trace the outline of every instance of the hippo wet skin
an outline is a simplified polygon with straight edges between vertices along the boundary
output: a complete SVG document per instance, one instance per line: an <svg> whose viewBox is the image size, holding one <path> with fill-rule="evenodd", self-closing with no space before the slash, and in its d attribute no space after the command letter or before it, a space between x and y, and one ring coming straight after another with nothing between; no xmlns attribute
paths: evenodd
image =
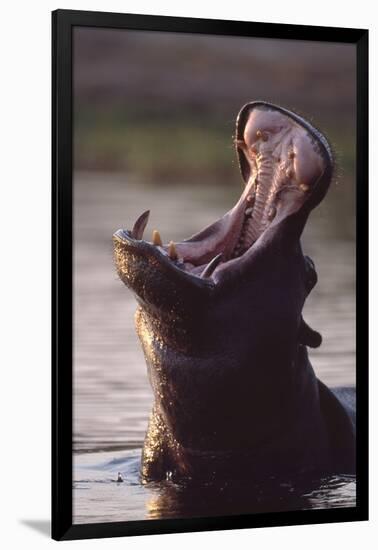
<svg viewBox="0 0 378 550"><path fill-rule="evenodd" d="M158 232L154 231L152 243L142 239L149 212L143 213L131 230L118 230L113 237L116 267L120 278L134 293L137 301L136 327L145 355L154 401L143 449L141 475L144 480L177 479L203 480L239 478L261 478L274 475L313 472L353 473L355 468L354 390L346 388L331 390L317 379L308 358L307 346L318 347L322 337L307 325L302 317L304 301L318 280L313 262L302 253L300 238L310 212L324 197L332 179L333 161L330 147L321 133L299 116L280 107L263 102L252 102L243 107L237 118L235 146L245 187L237 204L220 219L188 239L178 243L163 244Z"/></svg>

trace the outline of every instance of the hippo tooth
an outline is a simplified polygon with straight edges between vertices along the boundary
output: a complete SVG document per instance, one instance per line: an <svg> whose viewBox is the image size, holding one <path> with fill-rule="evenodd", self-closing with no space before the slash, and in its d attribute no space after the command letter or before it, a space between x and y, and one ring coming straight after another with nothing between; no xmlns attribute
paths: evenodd
<svg viewBox="0 0 378 550"><path fill-rule="evenodd" d="M270 221L275 217L276 213L276 208L273 206L272 206L269 211L268 216L268 218Z"/></svg>
<svg viewBox="0 0 378 550"><path fill-rule="evenodd" d="M140 240L143 238L143 234L149 218L150 212L151 211L147 210L139 217L135 223L131 233L131 236L135 239Z"/></svg>
<svg viewBox="0 0 378 550"><path fill-rule="evenodd" d="M245 142L242 140L236 139L235 141L235 145L240 148L243 149L245 149Z"/></svg>
<svg viewBox="0 0 378 550"><path fill-rule="evenodd" d="M287 178L291 178L293 177L293 173L292 169L288 168L286 171L286 174Z"/></svg>
<svg viewBox="0 0 378 550"><path fill-rule="evenodd" d="M162 240L159 231L154 229L153 232L152 237L152 241L154 245L158 246L162 246Z"/></svg>
<svg viewBox="0 0 378 550"><path fill-rule="evenodd" d="M248 216L253 212L253 208L251 207L247 208L245 211L245 215Z"/></svg>
<svg viewBox="0 0 378 550"><path fill-rule="evenodd" d="M217 266L218 266L222 259L223 254L221 253L217 255L207 264L200 277L203 278L207 278L211 276Z"/></svg>
<svg viewBox="0 0 378 550"><path fill-rule="evenodd" d="M309 186L306 184L300 184L300 188L303 192L307 192L309 190Z"/></svg>
<svg viewBox="0 0 378 550"><path fill-rule="evenodd" d="M174 242L172 241L170 241L168 249L168 253L169 257L173 260L177 260L178 257L176 247Z"/></svg>

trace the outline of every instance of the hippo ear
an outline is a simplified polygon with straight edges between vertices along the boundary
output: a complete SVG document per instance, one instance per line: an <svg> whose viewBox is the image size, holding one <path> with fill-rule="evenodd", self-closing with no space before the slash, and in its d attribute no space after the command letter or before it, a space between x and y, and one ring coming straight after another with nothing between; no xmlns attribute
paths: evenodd
<svg viewBox="0 0 378 550"><path fill-rule="evenodd" d="M235 143L239 166L244 182L247 183L250 177L251 173L251 169L250 164L245 154L244 149L240 146L241 142L244 142L244 131L248 118L251 107L254 103L246 103L239 112L236 120Z"/></svg>

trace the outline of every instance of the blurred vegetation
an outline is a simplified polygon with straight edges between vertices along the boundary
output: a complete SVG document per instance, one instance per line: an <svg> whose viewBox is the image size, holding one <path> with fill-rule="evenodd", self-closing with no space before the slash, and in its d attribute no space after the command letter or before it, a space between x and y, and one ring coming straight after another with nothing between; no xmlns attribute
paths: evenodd
<svg viewBox="0 0 378 550"><path fill-rule="evenodd" d="M192 185L215 182L219 185L241 182L233 142L236 114L247 101L263 99L296 111L310 121L327 136L333 148L336 164L336 183L329 192L330 201L336 201L345 219L353 218L355 206L355 53L354 45L182 34L77 28L74 37L74 165L76 170L111 172L124 172L145 184L171 184L188 182ZM349 222L350 232L355 230Z"/></svg>
<svg viewBox="0 0 378 550"><path fill-rule="evenodd" d="M161 120L141 118L137 119L123 110L98 111L88 110L84 106L77 109L75 116L75 168L84 170L123 171L138 175L143 179L163 181L167 183L174 182L179 178L201 183L201 176L209 177L221 182L230 180L234 173L235 156L233 144L234 123L208 120L205 124L193 118L173 117ZM326 135L332 146L336 162L336 167L340 176L353 174L355 167L355 135L353 126L346 131L344 123L341 127L326 121L312 121L315 125Z"/></svg>
<svg viewBox="0 0 378 550"><path fill-rule="evenodd" d="M77 169L111 171L124 171L136 175L143 180L173 183L178 179L201 183L203 177L226 181L234 174L234 150L232 140L233 128L216 124L202 126L193 124L192 119L148 120L137 120L128 118L124 112L101 113L93 117L93 113L84 114L85 109L81 109L76 116L77 128L75 136L75 151L76 165Z"/></svg>

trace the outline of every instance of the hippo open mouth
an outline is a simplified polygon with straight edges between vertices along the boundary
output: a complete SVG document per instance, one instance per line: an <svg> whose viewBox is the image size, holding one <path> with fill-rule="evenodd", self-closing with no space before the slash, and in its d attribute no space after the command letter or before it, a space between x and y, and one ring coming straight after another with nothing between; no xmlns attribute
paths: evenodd
<svg viewBox="0 0 378 550"><path fill-rule="evenodd" d="M197 286L210 286L218 284L252 261L260 249L273 235L284 231L283 222L300 213L296 230L302 230L309 211L321 201L330 183L332 172L332 157L329 145L321 134L301 117L280 107L263 102L255 102L245 105L239 114L236 127L235 144L245 188L237 204L219 220L188 239L178 243L163 244L157 231L153 231L153 240L149 243L141 239L148 220L149 211L142 214L131 231L118 230L114 236L118 270L122 279L135 278L132 274L133 257L146 255L153 259L156 266L167 272L171 271L171 276L186 277ZM288 232L295 230L289 222Z"/></svg>

